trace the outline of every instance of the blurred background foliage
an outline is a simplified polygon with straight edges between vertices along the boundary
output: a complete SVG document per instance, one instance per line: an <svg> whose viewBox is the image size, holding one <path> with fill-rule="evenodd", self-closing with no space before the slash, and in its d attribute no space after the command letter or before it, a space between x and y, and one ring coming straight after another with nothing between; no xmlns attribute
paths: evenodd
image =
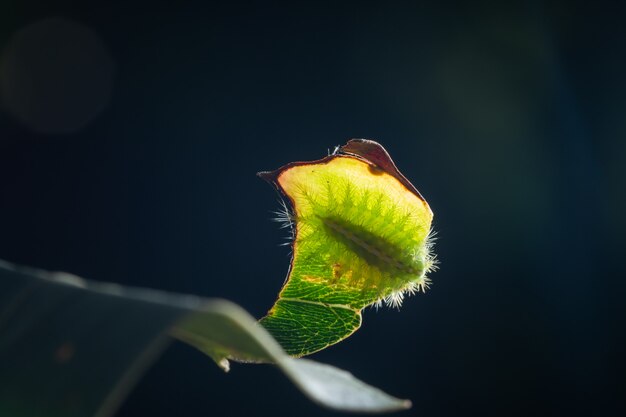
<svg viewBox="0 0 626 417"><path fill-rule="evenodd" d="M261 317L272 304L288 270L288 249L277 247L284 235L269 219L277 206L275 193L254 174L292 161L316 159L351 137L378 139L433 207L441 266L428 293L408 299L399 313L393 310L365 311L365 327L341 344L313 356L353 371L357 376L399 396L413 399L415 415L618 415L624 413L624 298L626 213L626 35L624 2L525 2L514 6L499 2L332 3L213 2L128 2L124 4L20 1L0 5L0 258L47 269L65 270L87 278L227 298ZM138 386L118 415L198 415L223 406L222 414L325 415L311 405L276 371L266 367L238 367L225 376L206 358L176 344Z"/></svg>

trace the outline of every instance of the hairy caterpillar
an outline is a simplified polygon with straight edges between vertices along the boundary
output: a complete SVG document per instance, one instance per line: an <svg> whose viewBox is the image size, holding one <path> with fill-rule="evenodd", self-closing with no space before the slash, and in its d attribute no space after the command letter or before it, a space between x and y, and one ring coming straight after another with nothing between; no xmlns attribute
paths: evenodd
<svg viewBox="0 0 626 417"><path fill-rule="evenodd" d="M271 183L288 202L279 213L279 221L292 230L292 261L287 279L274 306L260 322L270 331L290 354L301 357L339 341L353 333L361 324L361 309L370 305L379 306L384 303L398 308L405 297L428 287L427 273L435 268L435 258L432 252L432 211L418 191L399 171L383 147L372 140L356 139L337 149L330 155L318 161L290 163L275 171L258 174Z"/></svg>

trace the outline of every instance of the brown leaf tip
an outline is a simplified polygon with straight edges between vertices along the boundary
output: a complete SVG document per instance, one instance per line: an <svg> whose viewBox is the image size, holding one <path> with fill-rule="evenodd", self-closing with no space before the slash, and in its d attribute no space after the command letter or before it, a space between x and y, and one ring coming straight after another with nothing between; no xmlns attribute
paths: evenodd
<svg viewBox="0 0 626 417"><path fill-rule="evenodd" d="M366 139L351 139L344 145L338 148L335 154L341 154L357 156L369 162L395 178L403 184L408 189L416 195L422 200L425 201L419 192L404 175L400 173L389 154L383 146L374 140Z"/></svg>

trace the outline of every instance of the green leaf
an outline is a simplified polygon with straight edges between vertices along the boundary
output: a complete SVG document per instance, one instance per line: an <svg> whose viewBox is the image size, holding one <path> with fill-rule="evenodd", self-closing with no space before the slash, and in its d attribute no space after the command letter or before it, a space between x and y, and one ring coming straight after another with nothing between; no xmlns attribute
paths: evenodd
<svg viewBox="0 0 626 417"><path fill-rule="evenodd" d="M326 365L287 356L275 340L242 309L231 302L88 281L63 273L52 273L16 267L0 261L0 415L15 417L39 416L54 417L104 417L111 416L142 373L168 345L174 336L209 354L224 368L228 367L227 357L248 361L274 363L311 399L321 405L342 411L385 412L408 408L411 403L390 396L356 379L346 372Z"/></svg>
<svg viewBox="0 0 626 417"><path fill-rule="evenodd" d="M263 172L258 174L270 182L290 204L278 218L293 230L293 255L288 277L275 304L261 322L289 354L300 357L325 348L346 338L361 326L361 309L373 304L399 307L405 296L424 290L428 285L427 272L433 269L435 262L431 249L431 232L432 212L424 199L411 183L400 173L384 148L376 142L362 139L350 141L331 155L317 161L292 163L272 172Z"/></svg>

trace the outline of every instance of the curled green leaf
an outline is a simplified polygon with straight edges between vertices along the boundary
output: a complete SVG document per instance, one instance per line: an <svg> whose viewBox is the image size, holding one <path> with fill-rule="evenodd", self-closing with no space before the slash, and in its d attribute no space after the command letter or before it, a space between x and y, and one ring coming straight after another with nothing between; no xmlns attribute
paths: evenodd
<svg viewBox="0 0 626 417"><path fill-rule="evenodd" d="M373 304L379 306L384 303L398 308L405 297L428 288L427 273L434 268L435 260L431 250L431 234L432 211L417 189L399 172L386 150L377 142L360 139L352 140L321 160L288 164L275 171L258 173L261 177L270 182L289 203L279 217L293 230L292 259L288 277L274 306L260 322L280 343L289 354L298 357L312 353L345 339L361 326L361 309Z"/></svg>

